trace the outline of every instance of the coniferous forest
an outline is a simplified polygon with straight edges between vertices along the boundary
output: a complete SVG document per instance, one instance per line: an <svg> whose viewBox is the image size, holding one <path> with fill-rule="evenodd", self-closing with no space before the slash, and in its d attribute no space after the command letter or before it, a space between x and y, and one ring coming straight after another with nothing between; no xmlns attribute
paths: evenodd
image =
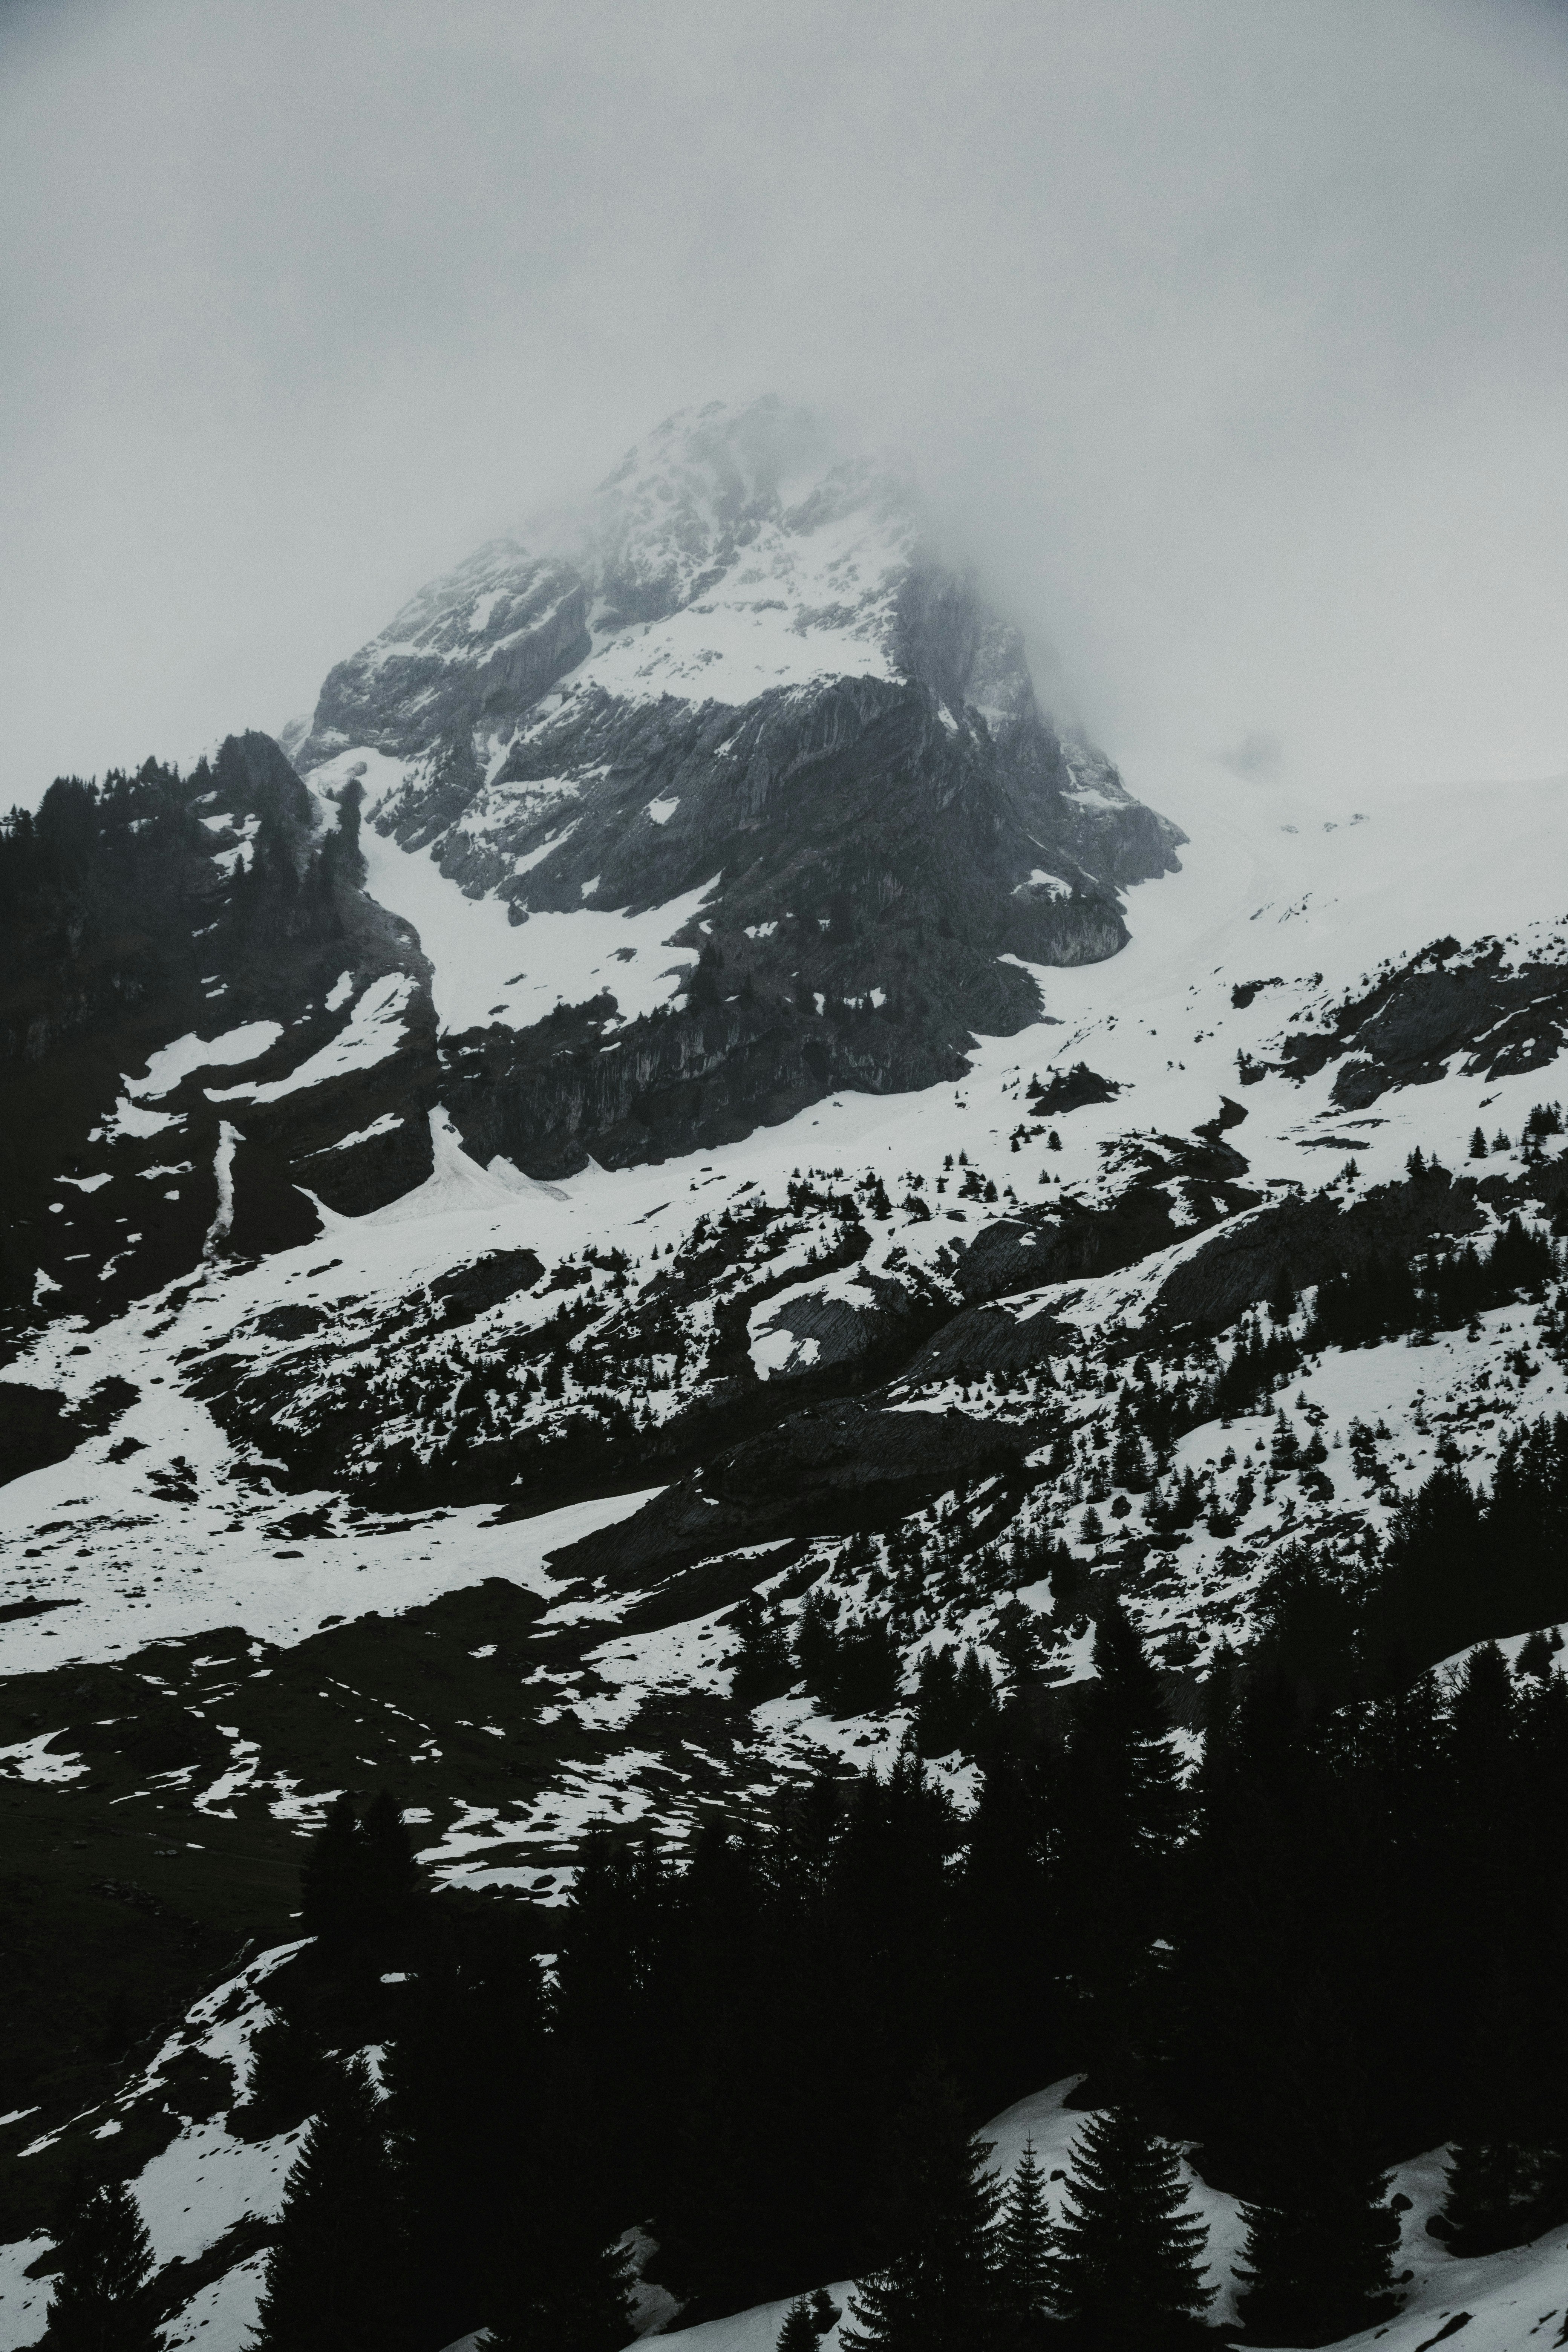
<svg viewBox="0 0 1568 2352"><path fill-rule="evenodd" d="M437 1905L421 1895L394 1801L333 1807L304 1872L304 1925L317 1943L279 1982L242 2122L259 2137L310 2116L267 2272L258 2352L362 2345L432 2352L483 2324L500 2346L614 2352L630 2338L627 2230L656 2242L647 2269L697 2318L793 2295L781 2343L813 2345L835 2316L816 2281L858 2278L843 2339L859 2352L1055 2343L1139 2348L1186 2340L1213 2294L1178 2158L1244 2200L1243 2341L1326 2343L1387 2315L1398 2287L1387 2167L1415 2147L1454 2142L1447 2202L1429 2225L1461 2252L1495 2251L1568 2219L1568 2062L1559 1999L1568 1865L1568 1686L1544 1638L1510 1664L1492 1644L1474 1650L1457 1680L1408 1673L1371 1687L1334 1633L1337 1600L1304 1556L1279 1582L1266 1637L1208 1676L1201 1763L1185 1775L1141 1639L1113 1600L1098 1617L1094 1677L1055 1723L990 1711L973 1813L960 1819L910 1745L881 1777L817 1779L765 1817L711 1823L682 1864L607 1832L592 1841L548 1958L509 1908ZM102 2193L68 2219L50 2345L142 2345L146 2332L93 2332L92 2312L134 2313L135 2232ZM1069 2073L1084 2121L1055 2229L1029 2156L1004 2196L974 2128L986 2115ZM359 2050L379 2043L381 2087Z"/></svg>

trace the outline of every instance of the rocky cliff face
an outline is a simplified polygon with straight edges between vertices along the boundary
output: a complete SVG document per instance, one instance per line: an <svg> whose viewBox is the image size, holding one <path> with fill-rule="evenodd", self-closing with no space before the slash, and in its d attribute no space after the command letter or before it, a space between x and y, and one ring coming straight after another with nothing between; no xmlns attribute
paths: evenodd
<svg viewBox="0 0 1568 2352"><path fill-rule="evenodd" d="M364 894L351 800L341 825L319 827L316 804L270 738L247 733L185 778L152 761L96 789L70 780L53 785L38 814L0 839L0 891L5 916L0 960L0 1067L6 1112L0 1127L6 1215L0 1248L0 1314L13 1335L50 1313L84 1311L98 1318L196 1266L215 1250L261 1254L310 1238L321 1226L316 1199L349 1212L371 1208L417 1183L431 1166L427 1116L439 1078L426 965L410 929Z"/></svg>
<svg viewBox="0 0 1568 2352"><path fill-rule="evenodd" d="M1030 966L1103 959L1125 941L1120 887L1174 866L1178 833L1131 798L1104 757L1060 735L1037 707L1020 638L985 604L973 577L942 562L908 480L870 462L833 463L809 418L768 401L672 418L619 467L584 509L542 522L532 550L497 541L415 598L384 635L331 673L296 757L323 796L366 782L377 829L473 898L499 902L519 929L539 916L672 911L656 943L689 953L658 1003L637 1008L611 971L597 991L574 992L569 955L559 958L563 1030L508 1015L447 1047L461 1083L451 1108L465 1139L543 1176L581 1167L585 1151L613 1163L731 1139L839 1087L889 1091L961 1074L973 1032L1014 1032L1040 1010ZM519 940L515 961L550 988L562 944L558 926Z"/></svg>

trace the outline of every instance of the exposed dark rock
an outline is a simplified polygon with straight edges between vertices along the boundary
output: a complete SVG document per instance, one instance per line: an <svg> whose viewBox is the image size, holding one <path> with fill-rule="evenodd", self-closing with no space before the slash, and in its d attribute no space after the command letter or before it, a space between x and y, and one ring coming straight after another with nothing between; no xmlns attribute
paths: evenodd
<svg viewBox="0 0 1568 2352"><path fill-rule="evenodd" d="M16 1382L5 1382L0 1404L0 1485L69 1455L80 1441L81 1433L66 1414L66 1399L58 1392Z"/></svg>
<svg viewBox="0 0 1568 2352"><path fill-rule="evenodd" d="M987 1426L957 1411L898 1412L852 1400L795 1413L776 1429L729 1451L695 1476L672 1486L631 1517L551 1556L552 1571L563 1578L595 1578L620 1591L649 1584L713 1553L781 1536L850 1531L969 1479L1016 1464L1027 1449L1020 1432Z"/></svg>
<svg viewBox="0 0 1568 2352"><path fill-rule="evenodd" d="M1285 1038L1274 1066L1295 1078L1311 1076L1331 1060L1345 1057L1332 1088L1332 1100L1345 1109L1364 1109L1392 1087L1435 1082L1458 1055L1463 1073L1493 1078L1542 1067L1556 1059L1568 1037L1568 965L1525 961L1514 965L1497 940L1481 941L1461 955L1458 940L1448 937L1433 944L1335 1011L1327 1032L1296 1031Z"/></svg>
<svg viewBox="0 0 1568 2352"><path fill-rule="evenodd" d="M258 1333L283 1340L296 1339L320 1328L326 1319L323 1309L302 1304L284 1304L257 1316L253 1328Z"/></svg>
<svg viewBox="0 0 1568 2352"><path fill-rule="evenodd" d="M1152 1318L1159 1324L1220 1329L1268 1297L1282 1273L1300 1286L1311 1285L1346 1267L1352 1271L1378 1254L1404 1258L1433 1242L1453 1241L1478 1230L1485 1223L1469 1180L1450 1181L1442 1171L1403 1185L1378 1188L1346 1210L1324 1196L1289 1200L1226 1227L1185 1257L1168 1276L1152 1304Z"/></svg>
<svg viewBox="0 0 1568 2352"><path fill-rule="evenodd" d="M589 651L586 584L570 563L533 558L508 540L480 549L452 578L422 590L396 617L382 639L331 669L321 689L311 730L297 756L306 769L347 745L366 745L398 756L441 743L448 748L447 791L470 793L479 778L472 769L471 739L475 726L522 713L546 687ZM432 832L440 829L444 794L437 790L430 803ZM486 615L477 627L470 625L482 598ZM448 821L460 812L461 801L453 798Z"/></svg>
<svg viewBox="0 0 1568 2352"><path fill-rule="evenodd" d="M380 637L331 674L298 757L306 771L361 745L402 760L404 775L373 821L473 897L493 893L521 923L531 913L652 908L704 890L702 910L664 944L702 954L678 1006L622 1026L614 992L522 1031L499 1025L447 1043L448 1108L481 1160L500 1151L536 1177L639 1160L734 1139L838 1088L905 1091L963 1075L974 1032L1012 1034L1042 1010L1029 966L1073 965L1115 954L1127 938L1118 894L1126 884L1173 869L1181 834L1133 799L1107 759L1039 711L1020 638L931 543L910 484L864 461L833 466L809 417L768 401L672 418L610 477L579 517L548 519L538 551L499 541L419 593ZM835 665L757 692L759 672L710 646L678 668L682 690L630 689L622 633L690 616L694 648L716 601L743 634L775 611L779 675L797 667L791 648L830 630ZM826 524L861 533L832 570L831 604L807 606L792 584ZM815 488L786 511L777 487L809 455L822 468Z"/></svg>
<svg viewBox="0 0 1568 2352"><path fill-rule="evenodd" d="M300 1183L350 1213L380 1204L420 1181L432 1164L426 1116L439 1087L426 964L406 928L363 894L355 839L340 828L317 835L311 798L271 739L253 732L226 740L215 761L183 778L150 761L135 777L111 775L101 789L69 782L51 787L27 840L7 851L8 919L0 929L0 1167L7 1215L0 1259L0 1303L15 1336L48 1310L100 1317L195 1266L208 1245L258 1254L312 1236L321 1223ZM286 1080L353 1019L352 1001L376 982L400 974L410 985L395 1050L381 1062L264 1103L232 1092L245 1081ZM249 1061L195 1069L147 1107L159 1127L115 1108L163 1046L263 1023L281 1032ZM231 1131L232 1220L222 1227L216 1168L224 1127ZM330 1011L325 999L346 972L353 992ZM392 1111L396 1132L364 1135Z"/></svg>
<svg viewBox="0 0 1568 2352"><path fill-rule="evenodd" d="M1037 1114L1064 1113L1085 1106L1110 1101L1121 1090L1120 1086L1091 1070L1080 1060L1068 1072L1055 1072L1047 1082L1034 1081L1029 1091L1029 1107Z"/></svg>
<svg viewBox="0 0 1568 2352"><path fill-rule="evenodd" d="M475 1317L540 1281L544 1270L541 1260L529 1249L496 1251L468 1265L449 1271L430 1283L431 1300L444 1308L448 1325L469 1323Z"/></svg>

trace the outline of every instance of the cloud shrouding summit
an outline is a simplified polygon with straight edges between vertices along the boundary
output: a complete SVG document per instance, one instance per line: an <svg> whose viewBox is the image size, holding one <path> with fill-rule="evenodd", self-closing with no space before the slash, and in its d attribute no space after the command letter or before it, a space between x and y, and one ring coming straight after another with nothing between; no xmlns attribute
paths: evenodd
<svg viewBox="0 0 1568 2352"><path fill-rule="evenodd" d="M192 0L70 0L0 17L0 186L10 232L0 261L1 657L8 773L0 799L34 799L51 772L195 747L227 726L280 724L420 581L606 467L668 410L771 388L819 405L848 437L901 445L1016 613L1037 632L1037 669L1157 799L1162 768L1224 760L1245 788L1561 769L1568 756L1563 649L1568 628L1568 19L1548 6L1163 5L297 5L217 10Z"/></svg>

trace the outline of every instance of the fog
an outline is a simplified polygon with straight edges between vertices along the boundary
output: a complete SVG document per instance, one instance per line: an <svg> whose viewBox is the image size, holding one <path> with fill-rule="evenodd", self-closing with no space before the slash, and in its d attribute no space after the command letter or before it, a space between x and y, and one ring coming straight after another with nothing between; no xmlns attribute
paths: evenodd
<svg viewBox="0 0 1568 2352"><path fill-rule="evenodd" d="M1047 697L1093 730L1156 803L1162 776L1205 765L1245 792L1548 773L1568 766L1568 14L1502 0L16 0L0 11L0 802L34 799L53 772L194 751L231 726L279 727L417 583L553 499L594 481L670 409L769 390L818 405L847 436L909 451L942 513L1030 634Z"/></svg>

